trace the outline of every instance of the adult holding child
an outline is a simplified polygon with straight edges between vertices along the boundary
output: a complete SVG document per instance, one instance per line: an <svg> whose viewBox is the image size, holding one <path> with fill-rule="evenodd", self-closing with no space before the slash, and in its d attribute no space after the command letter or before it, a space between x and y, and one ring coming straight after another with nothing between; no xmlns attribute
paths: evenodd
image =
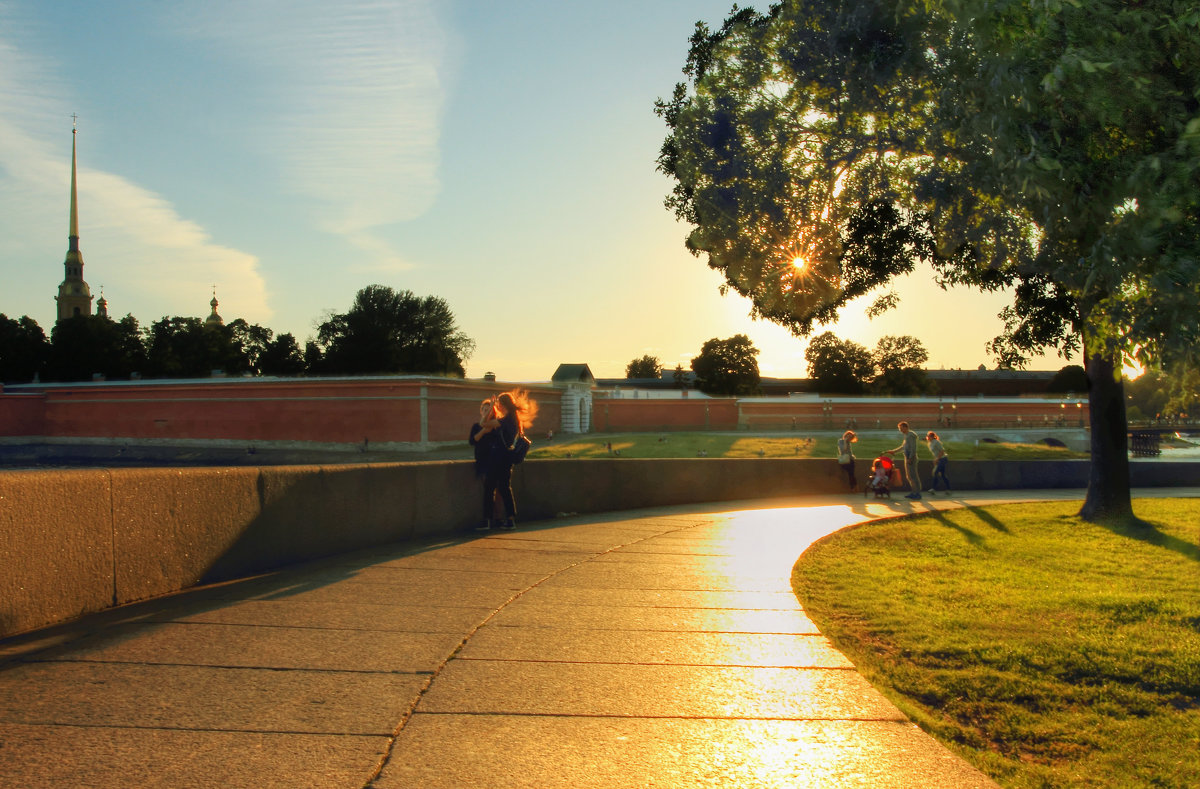
<svg viewBox="0 0 1200 789"><path fill-rule="evenodd" d="M910 492L904 496L910 499L921 499L921 486L917 464L917 435L909 430L909 424L905 421L901 421L897 427L901 435L902 445L887 451L889 455L900 451L903 460L904 470L904 475L910 485Z"/></svg>
<svg viewBox="0 0 1200 789"><path fill-rule="evenodd" d="M500 394L494 401L495 414L481 423L481 428L495 433L484 462L483 521L476 531L489 531L492 526L492 509L494 496L498 493L504 506L505 518L496 525L503 530L515 530L516 505L511 485L512 470L514 461L511 450L518 437L523 435L526 429L532 425L537 413L537 404L522 391L514 390Z"/></svg>
<svg viewBox="0 0 1200 789"><path fill-rule="evenodd" d="M483 424L495 418L493 399L487 398L482 401L479 408L479 418L470 428L468 440L474 451L474 467L476 478L482 481L486 478L489 456L497 438L494 428L485 428ZM490 530L494 512L494 490L492 499L485 503L484 519L477 530L484 531Z"/></svg>
<svg viewBox="0 0 1200 789"><path fill-rule="evenodd" d="M857 482L855 470L855 459L852 446L858 440L854 430L846 430L842 437L837 441L838 463L847 475L850 492L857 492Z"/></svg>

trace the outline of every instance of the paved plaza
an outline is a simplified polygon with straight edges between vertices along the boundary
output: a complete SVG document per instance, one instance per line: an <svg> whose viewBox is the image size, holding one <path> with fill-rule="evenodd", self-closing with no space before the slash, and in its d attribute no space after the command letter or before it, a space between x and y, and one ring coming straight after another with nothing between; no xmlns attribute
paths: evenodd
<svg viewBox="0 0 1200 789"><path fill-rule="evenodd" d="M672 508L576 517L522 525L521 530L391 546L127 607L0 644L0 787L287 787L949 787L986 787L995 785L924 734L867 683L806 617L789 584L795 559L816 539L853 523L903 513L1022 498L990 491L978 496L882 501L840 496ZM1078 498L1082 492L1037 492L1035 498ZM1199 495L1195 489L1146 495Z"/></svg>

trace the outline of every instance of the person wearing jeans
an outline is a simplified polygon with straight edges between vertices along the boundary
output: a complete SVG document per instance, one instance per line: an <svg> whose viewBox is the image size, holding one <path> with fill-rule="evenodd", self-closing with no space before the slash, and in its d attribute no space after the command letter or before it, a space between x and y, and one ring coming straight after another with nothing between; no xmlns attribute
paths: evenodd
<svg viewBox="0 0 1200 789"><path fill-rule="evenodd" d="M916 434L911 432L907 421L902 421L898 425L902 441L901 445L887 452L893 454L900 451L903 459L904 475L910 487L910 491L905 497L911 499L921 499L921 485L917 465L917 439Z"/></svg>
<svg viewBox="0 0 1200 789"><path fill-rule="evenodd" d="M945 491L950 492L950 485L946 473L946 469L948 456L938 435L933 431L929 431L927 435L928 446L935 463L931 485L928 491L932 496L936 491L937 485L939 479L943 482Z"/></svg>

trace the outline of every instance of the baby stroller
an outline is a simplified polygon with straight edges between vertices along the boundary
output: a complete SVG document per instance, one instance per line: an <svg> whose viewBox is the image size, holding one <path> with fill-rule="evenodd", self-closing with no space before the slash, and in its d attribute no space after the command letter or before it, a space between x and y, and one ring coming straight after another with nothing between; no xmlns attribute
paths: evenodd
<svg viewBox="0 0 1200 789"><path fill-rule="evenodd" d="M873 492L875 499L890 498L890 485L899 484L898 475L899 470L895 466L894 462L888 454L882 454L871 463L871 476L864 488L864 497L869 497Z"/></svg>

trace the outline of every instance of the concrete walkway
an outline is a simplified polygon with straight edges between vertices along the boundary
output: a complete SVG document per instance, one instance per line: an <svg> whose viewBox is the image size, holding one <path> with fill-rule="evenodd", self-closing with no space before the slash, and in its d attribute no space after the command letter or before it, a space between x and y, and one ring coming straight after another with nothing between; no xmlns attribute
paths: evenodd
<svg viewBox="0 0 1200 789"><path fill-rule="evenodd" d="M993 492L979 496L874 502L848 496L620 513L525 525L517 531L377 550L142 604L0 644L0 787L594 787L992 787L992 783L917 729L863 679L806 618L789 586L790 567L809 543L851 523L908 512L1022 498ZM1036 498L1078 498L1080 493L1037 492ZM1146 492L1150 495L1198 495L1194 490Z"/></svg>

